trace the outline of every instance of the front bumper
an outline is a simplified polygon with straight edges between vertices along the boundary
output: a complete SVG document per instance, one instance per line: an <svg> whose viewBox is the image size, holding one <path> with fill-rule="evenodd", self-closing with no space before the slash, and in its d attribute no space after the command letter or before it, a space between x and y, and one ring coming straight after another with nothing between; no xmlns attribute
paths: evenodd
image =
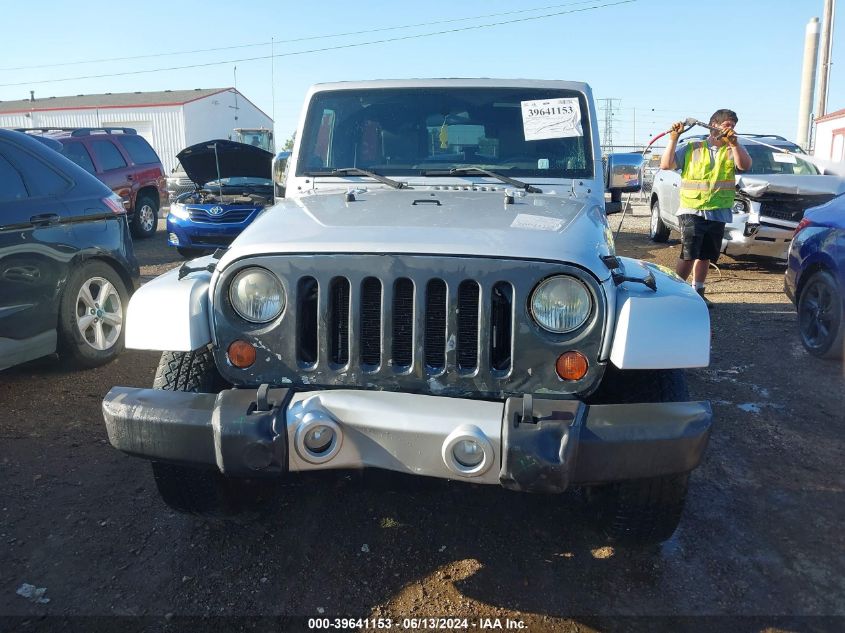
<svg viewBox="0 0 845 633"><path fill-rule="evenodd" d="M760 216L755 213L741 213L733 216L733 220L725 226L724 236L722 244L722 252L731 255L756 255L772 257L779 259L786 259L787 253L795 228L795 224Z"/></svg>
<svg viewBox="0 0 845 633"><path fill-rule="evenodd" d="M214 223L197 222L190 219L182 219L168 213L166 222L168 239L168 243L172 246L209 249L216 248L227 248L234 240L256 217L258 213L252 213L243 222L212 224Z"/></svg>
<svg viewBox="0 0 845 633"><path fill-rule="evenodd" d="M286 389L230 389L216 395L116 387L103 400L103 412L110 441L119 451L153 460L214 467L233 477L276 476L288 471L374 467L407 473L505 486L520 491L561 492L571 485L591 484L689 472L699 464L709 436L713 416L708 402L693 402L588 406L578 401L543 399L530 396L509 398L503 403L401 393L345 390L298 392ZM333 439L319 455L310 451L304 441L308 431L317 427L333 429ZM457 462L453 448L463 440L472 440L484 456L478 465Z"/></svg>

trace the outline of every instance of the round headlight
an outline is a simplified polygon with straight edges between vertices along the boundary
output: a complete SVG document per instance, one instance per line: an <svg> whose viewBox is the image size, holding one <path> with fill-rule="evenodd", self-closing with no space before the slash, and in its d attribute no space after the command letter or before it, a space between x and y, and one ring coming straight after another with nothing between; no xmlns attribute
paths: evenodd
<svg viewBox="0 0 845 633"><path fill-rule="evenodd" d="M590 293L582 282L570 276L555 276L547 279L538 285L531 296L530 307L533 318L542 328L555 333L565 333L576 329L582 325L590 315L592 304Z"/></svg>
<svg viewBox="0 0 845 633"><path fill-rule="evenodd" d="M258 323L264 323L273 320L285 309L285 296L283 287L279 279L267 270L260 268L247 268L238 273L234 278L230 286L229 295L232 306L239 316L248 321Z"/></svg>

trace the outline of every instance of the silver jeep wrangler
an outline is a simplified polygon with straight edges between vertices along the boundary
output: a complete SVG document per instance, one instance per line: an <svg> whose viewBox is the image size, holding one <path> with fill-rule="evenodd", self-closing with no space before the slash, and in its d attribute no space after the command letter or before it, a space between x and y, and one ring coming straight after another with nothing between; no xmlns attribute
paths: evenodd
<svg viewBox="0 0 845 633"><path fill-rule="evenodd" d="M451 79L340 83L314 86L307 96L286 174L285 197L263 212L226 250L191 262L143 286L132 298L127 315L126 347L163 351L152 389L114 387L103 400L103 411L111 443L119 450L151 460L158 489L169 506L194 514L225 515L272 504L278 480L295 472L370 467L542 493L559 493L572 486L587 489L614 537L634 542L658 542L671 536L679 520L690 474L702 458L712 422L709 403L689 401L683 369L709 363L709 315L702 301L686 283L658 266L616 255L605 212L603 174L594 103L587 84L561 81ZM157 317L166 306L170 325L163 329Z"/></svg>

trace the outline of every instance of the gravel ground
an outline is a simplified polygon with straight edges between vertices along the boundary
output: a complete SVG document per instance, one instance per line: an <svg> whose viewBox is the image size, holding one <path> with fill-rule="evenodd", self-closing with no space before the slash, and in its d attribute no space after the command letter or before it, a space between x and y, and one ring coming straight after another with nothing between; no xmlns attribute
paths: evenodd
<svg viewBox="0 0 845 633"><path fill-rule="evenodd" d="M496 488L414 480L372 472L303 477L288 486L282 506L264 522L242 526L210 524L173 513L158 499L147 462L117 453L107 442L99 401L112 385L150 386L158 358L156 353L127 351L106 368L72 372L50 357L0 373L0 630L214 630L287 630L306 627L308 622L227 618L200 625L184 616L280 616L390 618L399 626L404 618L424 616L468 617L468 628L481 628L483 618L509 618L531 630L588 631L845 631L845 517L843 461L845 394L842 364L809 358L799 344L793 308L783 293L783 265L769 261L724 257L711 278L713 356L710 368L688 372L692 397L712 400L716 422L703 465L693 474L685 515L674 537L658 549L636 550L615 549L593 528L577 497L524 496ZM676 239L659 246L647 241L647 209L639 205L625 218L617 239L618 252L673 266L680 248ZM161 230L154 239L136 244L146 280L180 263ZM16 593L26 583L45 590L40 601ZM162 309L160 327L167 327L167 313ZM615 231L620 215L609 218Z"/></svg>

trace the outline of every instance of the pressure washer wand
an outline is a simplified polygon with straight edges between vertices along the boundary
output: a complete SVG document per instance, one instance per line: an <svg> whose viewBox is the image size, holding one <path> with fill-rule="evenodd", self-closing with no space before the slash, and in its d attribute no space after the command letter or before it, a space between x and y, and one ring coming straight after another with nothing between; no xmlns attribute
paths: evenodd
<svg viewBox="0 0 845 633"><path fill-rule="evenodd" d="M746 135L738 134L735 135L748 141L768 148L781 153L787 154L813 165L818 168L824 173L825 167L821 162L808 155L802 153L794 152L784 148L768 144ZM687 125L691 120L694 124L721 134L725 131L718 127L710 125L696 119L689 118L684 121Z"/></svg>
<svg viewBox="0 0 845 633"><path fill-rule="evenodd" d="M685 128L682 130L681 135L687 131L696 125L701 123L696 119L690 117L684 120L684 124ZM669 129L659 134L650 140L643 152L643 155L656 141L670 133L673 130Z"/></svg>

